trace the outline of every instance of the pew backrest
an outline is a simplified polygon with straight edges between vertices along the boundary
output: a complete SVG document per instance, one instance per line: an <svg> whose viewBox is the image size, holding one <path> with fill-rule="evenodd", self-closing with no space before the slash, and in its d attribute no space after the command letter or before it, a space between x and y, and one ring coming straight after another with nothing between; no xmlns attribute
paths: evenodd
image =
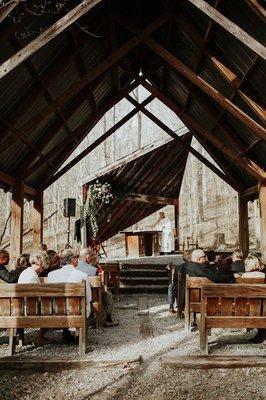
<svg viewBox="0 0 266 400"><path fill-rule="evenodd" d="M120 277L120 268L119 263L101 263L100 265L103 271L103 283L106 290L109 289L113 289L117 298L119 298Z"/></svg>

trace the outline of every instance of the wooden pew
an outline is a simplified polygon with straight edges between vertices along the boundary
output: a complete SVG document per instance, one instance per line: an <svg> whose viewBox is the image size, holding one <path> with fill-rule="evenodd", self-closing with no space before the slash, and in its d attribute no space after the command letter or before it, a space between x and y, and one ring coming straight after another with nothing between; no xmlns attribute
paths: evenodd
<svg viewBox="0 0 266 400"><path fill-rule="evenodd" d="M266 284L208 284L202 287L201 313L200 326L200 350L202 355L208 355L208 337L207 333L208 329L215 328L266 328Z"/></svg>
<svg viewBox="0 0 266 400"><path fill-rule="evenodd" d="M96 319L96 330L97 332L101 329L103 328L103 315L102 294L102 280L101 276L89 276L88 278L91 286L92 296L92 312L95 313Z"/></svg>
<svg viewBox="0 0 266 400"><path fill-rule="evenodd" d="M10 355L14 355L16 344L16 330L27 328L75 328L79 330L79 354L83 356L86 352L87 342L87 331L88 325L86 313L86 290L85 283L49 283L41 283L39 284L12 284L0 285L0 328L9 329L9 343Z"/></svg>
<svg viewBox="0 0 266 400"><path fill-rule="evenodd" d="M212 283L209 279L205 278L189 277L187 274L186 279L185 304L184 317L185 315L185 329L187 333L191 333L191 314L194 313L194 322L196 313L201 313L201 288L203 284ZM236 284L261 284L265 283L265 278L242 278L240 275L236 280Z"/></svg>
<svg viewBox="0 0 266 400"><path fill-rule="evenodd" d="M100 265L103 271L103 282L105 290L110 290L110 289L114 291L115 297L118 301L120 295L119 291L120 285L120 267L118 262L116 263L101 263Z"/></svg>
<svg viewBox="0 0 266 400"><path fill-rule="evenodd" d="M194 318L194 322L196 313L201 313L201 289L202 285L208 283L212 283L207 278L199 277L189 277L187 274L186 278L185 301L184 318L185 316L185 331L190 334L191 330L191 315L193 312Z"/></svg>

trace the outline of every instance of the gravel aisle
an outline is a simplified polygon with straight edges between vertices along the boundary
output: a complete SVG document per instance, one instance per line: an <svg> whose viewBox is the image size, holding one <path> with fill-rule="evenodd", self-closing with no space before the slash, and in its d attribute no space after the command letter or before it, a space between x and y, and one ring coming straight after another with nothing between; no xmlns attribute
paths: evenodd
<svg viewBox="0 0 266 400"><path fill-rule="evenodd" d="M61 371L54 373L39 373L0 371L1 384L0 389L0 400L22 399L20 400L71 399L80 400L87 399L100 400L155 399L162 400L166 399L221 400L266 400L266 382L265 369L260 368L203 370L186 370L160 366L161 357L179 355L199 355L197 331L186 337L183 328L183 322L174 317L168 317L165 295L145 295L148 309L144 314L138 313L138 306L146 302L139 302L139 295L122 296L121 302L117 303L116 315L120 320L120 326L107 329L97 335L94 329L90 329L87 359L99 360L111 360L137 357L142 354L143 362L140 366L122 366ZM243 331L233 331L223 332L216 330L209 340L216 342L212 347L212 354L219 355L266 355L266 345L246 345L247 334ZM60 344L60 334L52 331L48 337L58 342L36 349L31 343L36 334L31 331L26 334L27 345L15 356L21 358L38 358L45 357L57 358L70 357L77 358L77 345L68 346ZM4 357L7 353L7 342L2 333L0 340L0 356ZM143 324L143 317L149 325L147 332L149 336L144 338L143 331L139 329Z"/></svg>

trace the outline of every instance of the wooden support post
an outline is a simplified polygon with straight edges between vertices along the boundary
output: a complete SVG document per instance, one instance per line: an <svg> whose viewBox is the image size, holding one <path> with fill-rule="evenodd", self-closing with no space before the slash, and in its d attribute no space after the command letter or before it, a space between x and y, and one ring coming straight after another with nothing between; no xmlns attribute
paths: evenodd
<svg viewBox="0 0 266 400"><path fill-rule="evenodd" d="M249 234L248 213L248 203L247 199L243 196L241 192L239 192L238 197L239 222L239 243L240 247L243 252L244 258L246 257L249 251Z"/></svg>
<svg viewBox="0 0 266 400"><path fill-rule="evenodd" d="M33 220L33 249L37 249L39 247L43 240L43 191L39 191L38 190L37 195L34 199Z"/></svg>
<svg viewBox="0 0 266 400"><path fill-rule="evenodd" d="M176 234L175 245L175 250L179 251L179 243L180 245L179 236L179 201L177 205L174 205L175 221L175 230Z"/></svg>
<svg viewBox="0 0 266 400"><path fill-rule="evenodd" d="M17 259L22 252L23 242L23 217L24 195L24 185L23 181L17 181L13 187L12 192L11 215L11 240L10 255L10 259L12 267L14 267Z"/></svg>
<svg viewBox="0 0 266 400"><path fill-rule="evenodd" d="M261 227L261 249L262 261L265 265L266 263L266 183L264 182L265 183L260 183L259 188L259 197L260 207Z"/></svg>

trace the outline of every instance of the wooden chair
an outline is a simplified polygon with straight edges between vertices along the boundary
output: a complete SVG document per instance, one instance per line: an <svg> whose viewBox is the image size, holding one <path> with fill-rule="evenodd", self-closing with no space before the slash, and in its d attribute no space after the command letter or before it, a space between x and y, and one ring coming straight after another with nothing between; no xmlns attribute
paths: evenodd
<svg viewBox="0 0 266 400"><path fill-rule="evenodd" d="M200 326L200 350L202 355L208 355L208 337L207 333L208 329L215 328L266 328L266 284L207 284L202 287L201 313Z"/></svg>
<svg viewBox="0 0 266 400"><path fill-rule="evenodd" d="M92 294L92 312L95 313L96 319L96 331L98 331L103 328L103 315L102 294L102 283L101 276L91 276L90 275L89 280L91 286Z"/></svg>
<svg viewBox="0 0 266 400"><path fill-rule="evenodd" d="M185 301L185 308L184 312L185 322L185 331L190 334L191 330L191 314L193 314L194 323L195 321L196 313L201 313L201 291L202 285L211 282L211 281L206 278L196 277L189 277L187 274L186 278Z"/></svg>
<svg viewBox="0 0 266 400"><path fill-rule="evenodd" d="M119 263L101 263L100 265L103 270L103 282L105 290L113 290L115 295L115 297L119 302L120 296L119 290L120 286L120 268Z"/></svg>
<svg viewBox="0 0 266 400"><path fill-rule="evenodd" d="M0 328L9 329L9 343L10 355L14 355L16 344L16 334L17 329L32 328L77 328L79 331L79 355L85 355L87 346L87 328L86 303L86 290L85 283L70 283L64 284L52 283L50 284L44 283L38 284L12 284L0 285Z"/></svg>

